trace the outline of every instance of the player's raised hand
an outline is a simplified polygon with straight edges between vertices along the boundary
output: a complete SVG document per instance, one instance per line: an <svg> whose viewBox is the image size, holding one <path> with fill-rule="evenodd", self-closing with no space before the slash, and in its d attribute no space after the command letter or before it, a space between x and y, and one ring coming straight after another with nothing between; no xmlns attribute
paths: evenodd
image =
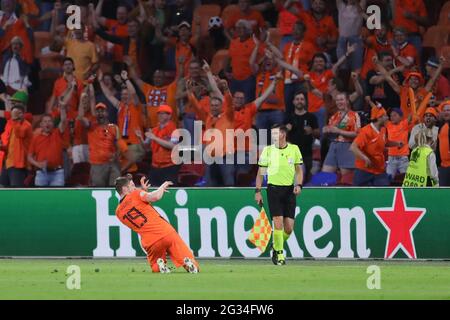
<svg viewBox="0 0 450 320"><path fill-rule="evenodd" d="M141 177L140 181L141 187L144 191L148 191L148 190L151 185L149 182L149 180L144 176L142 177Z"/></svg>
<svg viewBox="0 0 450 320"><path fill-rule="evenodd" d="M168 188L173 185L173 182L169 181L167 181L163 183L160 187L164 192L170 192L166 190L168 189Z"/></svg>

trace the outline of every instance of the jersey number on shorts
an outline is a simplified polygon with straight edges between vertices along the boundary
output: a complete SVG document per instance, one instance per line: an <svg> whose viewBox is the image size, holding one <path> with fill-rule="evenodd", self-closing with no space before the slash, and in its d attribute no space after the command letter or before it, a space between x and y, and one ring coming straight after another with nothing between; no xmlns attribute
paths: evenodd
<svg viewBox="0 0 450 320"><path fill-rule="evenodd" d="M147 217L134 207L124 215L123 218L127 220L137 228L142 228L140 227L144 226L147 221Z"/></svg>

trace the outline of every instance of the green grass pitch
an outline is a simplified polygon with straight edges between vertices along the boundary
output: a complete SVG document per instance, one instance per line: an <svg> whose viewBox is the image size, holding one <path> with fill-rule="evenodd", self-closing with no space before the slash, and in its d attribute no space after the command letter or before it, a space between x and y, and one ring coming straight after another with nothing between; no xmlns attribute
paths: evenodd
<svg viewBox="0 0 450 320"><path fill-rule="evenodd" d="M106 259L102 260L82 259L0 259L0 299L184 299L236 299L240 300L253 299L436 299L450 299L450 262L425 262L345 261L312 261L288 260L287 266L273 266L269 260L200 260L201 274L189 274L180 268L170 274L152 274L145 259ZM66 270L69 265L78 265L81 270L81 290L69 290L66 286ZM367 289L367 268L370 264L380 266L381 276L381 290L371 290Z"/></svg>

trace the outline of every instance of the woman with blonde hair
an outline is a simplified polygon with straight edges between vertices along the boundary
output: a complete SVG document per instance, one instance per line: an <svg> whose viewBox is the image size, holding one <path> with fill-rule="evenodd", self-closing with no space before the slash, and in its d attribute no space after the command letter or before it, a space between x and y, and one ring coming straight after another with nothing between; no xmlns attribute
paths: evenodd
<svg viewBox="0 0 450 320"><path fill-rule="evenodd" d="M435 187L439 187L439 179L438 170L436 162L436 156L431 146L433 143L433 135L432 130L425 128L419 131L415 138L416 139L417 147L411 152L410 161L403 183L403 187L425 187L430 186Z"/></svg>

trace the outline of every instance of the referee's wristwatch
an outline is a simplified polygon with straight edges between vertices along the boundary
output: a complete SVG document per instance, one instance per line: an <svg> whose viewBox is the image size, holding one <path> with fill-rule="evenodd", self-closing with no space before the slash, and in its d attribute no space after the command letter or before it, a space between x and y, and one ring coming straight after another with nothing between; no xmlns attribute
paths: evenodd
<svg viewBox="0 0 450 320"><path fill-rule="evenodd" d="M303 189L303 184L297 184L296 186L300 187L300 189Z"/></svg>
<svg viewBox="0 0 450 320"><path fill-rule="evenodd" d="M255 194L258 193L262 192L261 191L261 188L256 188L255 190Z"/></svg>

